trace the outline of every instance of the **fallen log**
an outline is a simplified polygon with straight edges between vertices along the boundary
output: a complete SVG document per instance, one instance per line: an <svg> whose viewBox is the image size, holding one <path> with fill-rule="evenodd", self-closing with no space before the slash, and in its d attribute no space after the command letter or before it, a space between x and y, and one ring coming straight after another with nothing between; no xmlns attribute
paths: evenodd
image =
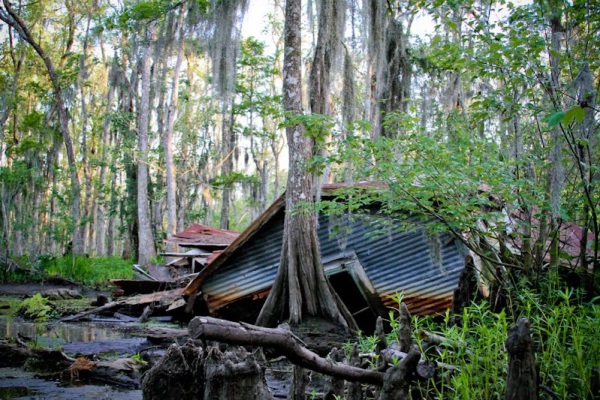
<svg viewBox="0 0 600 400"><path fill-rule="evenodd" d="M283 354L294 364L324 374L349 381L383 386L384 373L376 371L367 370L331 361L319 356L302 345L297 337L289 330L281 328L266 328L243 323L234 322L208 317L194 317L188 327L191 337L195 339L214 340L231 344L256 346L273 348Z"/></svg>
<svg viewBox="0 0 600 400"><path fill-rule="evenodd" d="M0 359L0 367L22 367L27 361L29 366L34 367L40 366L47 371L59 371L69 366L69 365L76 360L68 356L60 350L53 349L49 349L42 347L31 346L18 337L14 339L4 339L0 340L0 352L2 356Z"/></svg>

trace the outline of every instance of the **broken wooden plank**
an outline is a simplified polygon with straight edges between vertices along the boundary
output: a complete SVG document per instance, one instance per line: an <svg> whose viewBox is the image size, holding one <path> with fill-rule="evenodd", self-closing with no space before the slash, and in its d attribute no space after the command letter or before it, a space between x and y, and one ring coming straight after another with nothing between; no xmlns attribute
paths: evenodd
<svg viewBox="0 0 600 400"><path fill-rule="evenodd" d="M166 257L187 257L204 256L208 256L212 254L213 253L206 252L199 249L194 248L186 252L164 252L159 254Z"/></svg>
<svg viewBox="0 0 600 400"><path fill-rule="evenodd" d="M152 303L159 303L164 306L174 302L182 297L182 293L181 289L174 289L160 292L139 295L121 299L117 301L109 303L105 305L84 311L74 315L62 318L60 321L65 322L75 321L85 316L118 307L124 305L144 305Z"/></svg>
<svg viewBox="0 0 600 400"><path fill-rule="evenodd" d="M85 316L103 311L109 310L123 304L123 299L118 301L112 302L106 304L102 306L87 310L81 312L67 317L61 318L60 322L66 322L75 321L80 319Z"/></svg>
<svg viewBox="0 0 600 400"><path fill-rule="evenodd" d="M186 301L182 298L180 298L172 303L167 309L166 312L168 312L173 311L186 305Z"/></svg>
<svg viewBox="0 0 600 400"><path fill-rule="evenodd" d="M154 277L157 281L164 282L169 282L173 280L173 278L170 273L168 268L166 266L162 265L157 265L152 264L148 265L148 273Z"/></svg>
<svg viewBox="0 0 600 400"><path fill-rule="evenodd" d="M182 293L181 289L171 289L173 290L168 290L146 294L142 294L124 299L124 304L131 305L141 305L158 302L163 303L169 302L169 304L182 297Z"/></svg>
<svg viewBox="0 0 600 400"><path fill-rule="evenodd" d="M167 262L166 266L185 267L189 266L190 264L190 260L189 258L179 257L181 258L176 258L168 263Z"/></svg>
<svg viewBox="0 0 600 400"><path fill-rule="evenodd" d="M139 267L140 266L135 264L131 267L134 269L134 272L138 272L139 273L145 277L152 280L156 280L154 277L149 274Z"/></svg>

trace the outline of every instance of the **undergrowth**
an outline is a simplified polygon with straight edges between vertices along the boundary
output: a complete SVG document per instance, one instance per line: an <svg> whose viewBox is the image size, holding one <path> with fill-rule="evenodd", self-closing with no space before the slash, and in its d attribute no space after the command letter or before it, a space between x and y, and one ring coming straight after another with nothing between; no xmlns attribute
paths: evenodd
<svg viewBox="0 0 600 400"><path fill-rule="evenodd" d="M44 297L39 293L37 293L32 296L23 300L20 305L19 312L23 313L25 317L32 319L37 322L43 322L48 320L52 313L53 309L48 303L48 299Z"/></svg>
<svg viewBox="0 0 600 400"><path fill-rule="evenodd" d="M505 345L509 328L521 318L527 318L530 322L530 331L534 343L536 362L539 371L540 399L572 399L593 398L591 387L592 374L600 368L600 307L598 298L591 302L585 302L580 291L568 288L553 274L549 273L542 284L533 289L531 283L526 281L518 282L508 294L508 306L500 312L492 312L488 302L473 303L464 310L460 318L452 318L449 311L442 317L412 317L413 341L420 349L423 357L438 362L437 375L428 381L419 383L417 398L438 399L503 399L508 371L508 356ZM359 336L359 347L362 352L374 352L376 341L375 336ZM393 317L390 321L391 331L387 336L388 344L397 340L399 324ZM420 333L427 332L429 337Z"/></svg>
<svg viewBox="0 0 600 400"><path fill-rule="evenodd" d="M67 256L49 258L43 262L41 266L43 271L50 276L60 276L81 283L88 285L105 285L109 279L129 279L133 278L133 273L132 268L133 262L129 260L124 260L118 257L92 257L67 255Z"/></svg>

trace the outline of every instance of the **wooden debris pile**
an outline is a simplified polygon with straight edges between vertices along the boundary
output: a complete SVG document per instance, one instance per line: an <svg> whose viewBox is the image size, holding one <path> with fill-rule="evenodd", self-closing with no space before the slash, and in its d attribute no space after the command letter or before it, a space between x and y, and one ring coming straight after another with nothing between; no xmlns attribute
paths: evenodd
<svg viewBox="0 0 600 400"><path fill-rule="evenodd" d="M85 319L96 319L108 316L113 316L112 322L130 322L135 321L144 322L152 315L162 315L169 319L176 313L181 311L186 303L182 297L181 289L176 289L166 290L145 294L140 294L127 297L121 297L114 301L108 302L73 315L68 316L61 319L62 322L70 322ZM130 315L136 315L137 312L137 318ZM102 300L97 303L104 303Z"/></svg>

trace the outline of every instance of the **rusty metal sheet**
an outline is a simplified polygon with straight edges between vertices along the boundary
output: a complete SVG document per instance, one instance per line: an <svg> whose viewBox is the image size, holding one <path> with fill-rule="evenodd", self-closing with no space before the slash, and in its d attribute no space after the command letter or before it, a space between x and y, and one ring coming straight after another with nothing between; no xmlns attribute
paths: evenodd
<svg viewBox="0 0 600 400"><path fill-rule="evenodd" d="M421 231L403 231L398 223L371 214L355 216L342 220L324 215L319 216L319 235L322 257L326 259L344 258L350 252L355 254L378 295L386 306L392 306L391 296L402 291L412 313L427 314L442 312L450 306L452 297L460 272L464 266L465 251L460 244L447 237L430 238ZM267 221L263 221L260 229L240 247L232 250L230 255L223 261L219 268L206 277L202 285L202 290L210 311L215 311L231 303L268 290L274 280L279 262L283 224L283 209Z"/></svg>
<svg viewBox="0 0 600 400"><path fill-rule="evenodd" d="M192 224L184 230L173 235L174 236L166 240L166 242L173 243L185 246L188 245L201 245L222 246L224 247L232 243L239 235L239 233L231 231L215 228L199 224Z"/></svg>

